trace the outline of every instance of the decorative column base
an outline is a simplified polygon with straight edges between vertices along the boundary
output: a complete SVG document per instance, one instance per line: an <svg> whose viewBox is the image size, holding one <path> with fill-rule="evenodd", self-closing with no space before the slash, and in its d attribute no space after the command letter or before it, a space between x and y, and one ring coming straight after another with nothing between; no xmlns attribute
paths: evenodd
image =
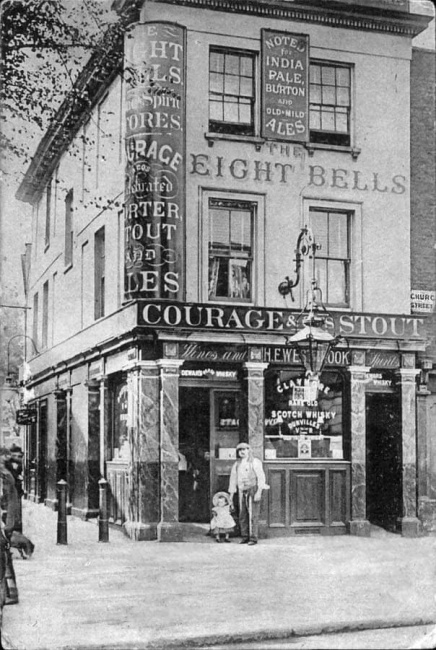
<svg viewBox="0 0 436 650"><path fill-rule="evenodd" d="M436 499L431 499L424 496L419 498L418 507L418 513L422 528L423 534L436 534Z"/></svg>
<svg viewBox="0 0 436 650"><path fill-rule="evenodd" d="M420 536L421 532L421 523L418 518L412 517L404 517L400 519L401 535L404 537L416 537Z"/></svg>
<svg viewBox="0 0 436 650"><path fill-rule="evenodd" d="M123 525L123 529L126 535L131 539L137 541L149 541L156 540L158 536L157 531L157 523L150 523L150 524L139 522L126 521Z"/></svg>
<svg viewBox="0 0 436 650"><path fill-rule="evenodd" d="M159 542L183 542L183 530L178 522L160 522L157 526L157 538Z"/></svg>
<svg viewBox="0 0 436 650"><path fill-rule="evenodd" d="M349 533L352 535L364 537L371 537L370 528L370 522L367 520L353 520L349 522Z"/></svg>

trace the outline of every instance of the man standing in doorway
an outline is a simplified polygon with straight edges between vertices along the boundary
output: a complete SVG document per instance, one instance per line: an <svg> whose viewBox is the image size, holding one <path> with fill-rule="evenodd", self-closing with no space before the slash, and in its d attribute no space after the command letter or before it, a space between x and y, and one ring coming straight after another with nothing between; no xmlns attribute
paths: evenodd
<svg viewBox="0 0 436 650"><path fill-rule="evenodd" d="M239 521L241 536L242 537L241 544L256 545L258 538L258 524L262 491L268 489L262 463L259 459L253 457L253 453L248 443L239 443L236 448L238 459L234 464L231 471L228 491L230 495L230 502L233 503L234 494L238 491L239 515Z"/></svg>

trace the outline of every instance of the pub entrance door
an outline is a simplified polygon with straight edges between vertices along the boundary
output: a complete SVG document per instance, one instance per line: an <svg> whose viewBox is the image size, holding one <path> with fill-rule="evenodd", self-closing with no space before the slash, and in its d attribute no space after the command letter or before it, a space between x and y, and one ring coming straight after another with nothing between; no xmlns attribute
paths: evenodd
<svg viewBox="0 0 436 650"><path fill-rule="evenodd" d="M366 395L366 504L368 521L391 532L397 532L399 520L402 515L402 451L400 411L400 402L398 396L393 393L375 393Z"/></svg>
<svg viewBox="0 0 436 650"><path fill-rule="evenodd" d="M231 468L236 456L235 448L239 441L239 392L238 388L203 386L180 386L179 394L179 521L184 522L209 523L211 517L212 497L218 491L227 491Z"/></svg>

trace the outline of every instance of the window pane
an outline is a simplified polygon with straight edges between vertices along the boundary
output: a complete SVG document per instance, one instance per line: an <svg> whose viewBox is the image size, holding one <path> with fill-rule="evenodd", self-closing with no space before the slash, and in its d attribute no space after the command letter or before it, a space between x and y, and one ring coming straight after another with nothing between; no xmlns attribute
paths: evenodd
<svg viewBox="0 0 436 650"><path fill-rule="evenodd" d="M223 106L221 102L217 102L212 100L210 103L210 119L213 120L222 121L223 119Z"/></svg>
<svg viewBox="0 0 436 650"><path fill-rule="evenodd" d="M230 264L231 271L230 276L230 297L237 298L242 298L246 299L250 298L251 289L250 274L250 265L246 261L231 259Z"/></svg>
<svg viewBox="0 0 436 650"><path fill-rule="evenodd" d="M318 288L321 289L323 302L328 300L327 299L327 260L315 258L315 277L317 284Z"/></svg>
<svg viewBox="0 0 436 650"><path fill-rule="evenodd" d="M328 255L328 213L321 211L310 211L310 223L314 238L317 245L321 245L321 249L318 250L316 256L325 257Z"/></svg>
<svg viewBox="0 0 436 650"><path fill-rule="evenodd" d="M253 83L251 78L247 78L243 77L245 78L241 78L240 89L240 95L248 97L252 97L253 93Z"/></svg>
<svg viewBox="0 0 436 650"><path fill-rule="evenodd" d="M335 88L330 86L326 86L322 88L322 103L325 104L334 105L335 103Z"/></svg>
<svg viewBox="0 0 436 650"><path fill-rule="evenodd" d="M310 108L310 128L313 129L321 129L320 111L317 109Z"/></svg>
<svg viewBox="0 0 436 650"><path fill-rule="evenodd" d="M239 115L238 114L238 104L233 100L229 99L229 101L226 97L226 101L224 105L224 121L229 122L233 122L237 123Z"/></svg>
<svg viewBox="0 0 436 650"><path fill-rule="evenodd" d="M321 102L321 86L313 84L311 84L310 89L310 101L311 103L320 104Z"/></svg>
<svg viewBox="0 0 436 650"><path fill-rule="evenodd" d="M249 57L241 56L241 62L240 60L241 67L240 71L242 76L243 75L247 77L252 77L253 75L253 61L252 57Z"/></svg>
<svg viewBox="0 0 436 650"><path fill-rule="evenodd" d="M321 66L314 64L313 63L310 67L310 82L313 83L318 83L318 85L321 81Z"/></svg>
<svg viewBox="0 0 436 650"><path fill-rule="evenodd" d="M346 304L346 285L345 264L342 262L330 260L328 266L328 302L331 304Z"/></svg>
<svg viewBox="0 0 436 650"><path fill-rule="evenodd" d="M229 228L229 211L225 210L218 210L210 209L210 242L214 248L218 248L223 247L228 248L230 235Z"/></svg>
<svg viewBox="0 0 436 650"><path fill-rule="evenodd" d="M336 81L338 86L350 86L350 72L349 68L345 68L339 67L336 70Z"/></svg>
<svg viewBox="0 0 436 650"><path fill-rule="evenodd" d="M242 104L241 106L240 104L239 115L239 122L242 123L247 124L251 124L252 119L251 116L251 105L249 104Z"/></svg>
<svg viewBox="0 0 436 650"><path fill-rule="evenodd" d="M225 77L224 90L225 94L236 95L240 94L239 93L239 77L231 75Z"/></svg>
<svg viewBox="0 0 436 650"><path fill-rule="evenodd" d="M240 211L234 210L231 214L231 246L232 250L244 250L249 252L251 249L251 213L248 211Z"/></svg>
<svg viewBox="0 0 436 650"><path fill-rule="evenodd" d="M334 131L335 127L335 122L333 109L327 107L323 107L321 114L321 122L323 130Z"/></svg>
<svg viewBox="0 0 436 650"><path fill-rule="evenodd" d="M221 74L215 73L211 73L210 76L210 91L213 92L219 93L223 94L223 77Z"/></svg>
<svg viewBox="0 0 436 650"><path fill-rule="evenodd" d="M222 72L224 68L224 57L223 53L215 52L212 51L210 54L210 70L213 71L217 71Z"/></svg>
<svg viewBox="0 0 436 650"><path fill-rule="evenodd" d="M336 115L336 131L339 132L347 133L348 131L348 115L345 113L341 113L337 112Z"/></svg>
<svg viewBox="0 0 436 650"><path fill-rule="evenodd" d="M224 258L219 258L219 267L216 286L216 297L228 297L229 293L229 260Z"/></svg>
<svg viewBox="0 0 436 650"><path fill-rule="evenodd" d="M239 56L237 55L227 54L225 60L225 74L239 75Z"/></svg>
<svg viewBox="0 0 436 650"><path fill-rule="evenodd" d="M349 89L347 88L337 88L337 104L340 106L349 106L350 102L349 93Z"/></svg>
<svg viewBox="0 0 436 650"><path fill-rule="evenodd" d="M325 85L335 85L335 67L331 66L323 66L322 69L322 84Z"/></svg>
<svg viewBox="0 0 436 650"><path fill-rule="evenodd" d="M329 226L329 257L335 257L348 258L348 249L347 214L343 213L330 213Z"/></svg>

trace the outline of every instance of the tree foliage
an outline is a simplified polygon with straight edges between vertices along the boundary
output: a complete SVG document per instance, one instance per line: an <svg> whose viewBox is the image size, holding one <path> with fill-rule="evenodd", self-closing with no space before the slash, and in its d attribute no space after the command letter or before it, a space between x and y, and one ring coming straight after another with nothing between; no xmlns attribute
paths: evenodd
<svg viewBox="0 0 436 650"><path fill-rule="evenodd" d="M1 79L0 92L1 120L0 143L2 150L26 160L67 94L74 94L74 83L80 70L96 48L109 46L104 37L111 29L115 35L119 18L110 12L110 1L104 0L0 0L1 20Z"/></svg>

